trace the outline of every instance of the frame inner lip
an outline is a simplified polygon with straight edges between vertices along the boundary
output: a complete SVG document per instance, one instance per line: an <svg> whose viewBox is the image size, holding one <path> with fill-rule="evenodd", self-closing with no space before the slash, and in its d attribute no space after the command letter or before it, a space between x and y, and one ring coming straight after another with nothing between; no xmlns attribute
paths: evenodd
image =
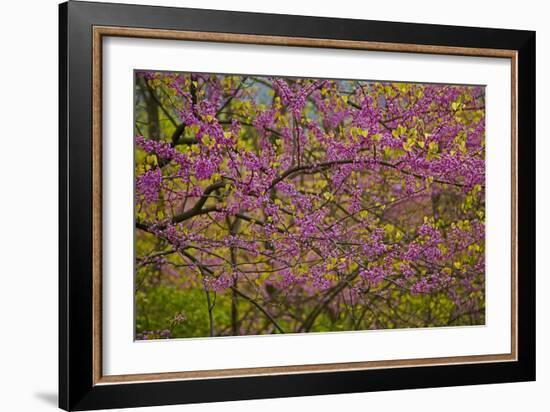
<svg viewBox="0 0 550 412"><path fill-rule="evenodd" d="M101 49L102 37L109 36L119 37L235 43L362 50L375 51L508 58L512 59L512 137L513 159L517 159L517 130L515 125L517 120L517 50L447 46L330 39L205 32L94 25L93 30L93 114L93 150L98 159L94 156L94 169L93 176L94 184L93 215L99 218L99 227L94 226L94 249L101 255L101 163L95 164L101 157L101 66L102 53ZM469 362L461 357L421 358L410 360L394 360L283 366L251 368L221 369L202 371L167 372L123 375L102 375L101 303L101 262L93 261L93 275L94 279L93 342L94 384L126 383L175 380L187 380L268 375L275 375L362 370L389 368L486 363L518 360L517 353L517 228L517 224L512 229L512 352L508 354L484 355L473 355L466 358L475 358ZM513 226L517 219L517 163L512 168L512 202ZM379 361L381 366L371 366ZM456 358L464 359L457 362Z"/></svg>

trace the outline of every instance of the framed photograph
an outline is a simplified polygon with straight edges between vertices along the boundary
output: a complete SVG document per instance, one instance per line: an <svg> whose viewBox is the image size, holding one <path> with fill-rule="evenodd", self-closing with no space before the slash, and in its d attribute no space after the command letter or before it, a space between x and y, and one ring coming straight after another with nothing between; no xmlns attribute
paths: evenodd
<svg viewBox="0 0 550 412"><path fill-rule="evenodd" d="M60 398L61 409L81 410L535 380L535 32L524 31L82 2L60 4Z"/></svg>

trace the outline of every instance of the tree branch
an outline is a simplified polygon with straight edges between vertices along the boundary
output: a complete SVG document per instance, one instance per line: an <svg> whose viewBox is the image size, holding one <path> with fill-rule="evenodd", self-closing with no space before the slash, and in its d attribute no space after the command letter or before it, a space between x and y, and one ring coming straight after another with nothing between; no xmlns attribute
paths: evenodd
<svg viewBox="0 0 550 412"><path fill-rule="evenodd" d="M266 316L280 333L285 333L284 329L281 327L268 311L264 308L254 299L242 292L234 286L231 286L230 289L239 296L243 298L252 304ZM185 256L200 268L208 273L213 276L213 272L208 268L203 265L192 255L184 251L180 251L181 254Z"/></svg>
<svg viewBox="0 0 550 412"><path fill-rule="evenodd" d="M202 209L204 205L207 201L209 197L209 194L216 190L223 188L226 184L223 182L219 182L212 184L205 189L202 196L195 204L192 208L173 217L172 219L172 223L178 223L198 215L220 210L217 208L212 208Z"/></svg>

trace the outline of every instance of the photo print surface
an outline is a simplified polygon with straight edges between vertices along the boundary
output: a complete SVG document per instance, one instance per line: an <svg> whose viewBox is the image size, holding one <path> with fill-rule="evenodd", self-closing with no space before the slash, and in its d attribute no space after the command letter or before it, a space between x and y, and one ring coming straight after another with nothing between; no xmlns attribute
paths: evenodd
<svg viewBox="0 0 550 412"><path fill-rule="evenodd" d="M134 74L135 248L135 338L139 340L485 325L485 90L484 86L392 82L386 81L326 79L135 70Z"/></svg>

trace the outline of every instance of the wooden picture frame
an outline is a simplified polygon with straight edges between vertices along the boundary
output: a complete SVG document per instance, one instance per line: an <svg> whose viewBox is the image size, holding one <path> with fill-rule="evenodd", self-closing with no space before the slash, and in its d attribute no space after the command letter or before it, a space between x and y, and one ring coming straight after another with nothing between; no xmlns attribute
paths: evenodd
<svg viewBox="0 0 550 412"><path fill-rule="evenodd" d="M535 32L279 15L82 2L60 4L60 230L59 315L60 329L59 406L66 410L80 410L311 395L535 380ZM102 40L106 37L117 37L267 45L500 58L511 60L512 105L510 109L512 190L511 297L510 353L373 361L117 375L103 375L102 367L102 180L109 177L102 175Z"/></svg>

